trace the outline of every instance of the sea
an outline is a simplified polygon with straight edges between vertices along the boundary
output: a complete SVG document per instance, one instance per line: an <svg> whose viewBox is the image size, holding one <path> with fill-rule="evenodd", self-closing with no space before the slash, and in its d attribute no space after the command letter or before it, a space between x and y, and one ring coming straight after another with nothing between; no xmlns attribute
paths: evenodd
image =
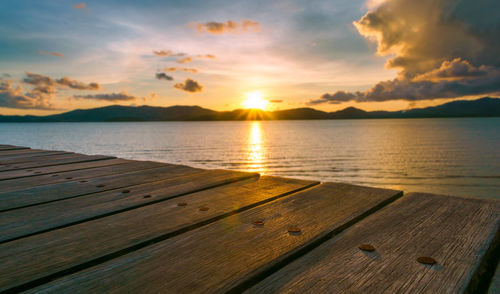
<svg viewBox="0 0 500 294"><path fill-rule="evenodd" d="M266 175L316 180L326 182L343 182L361 185L398 189L408 192L426 192L469 197L500 198L500 118L447 118L440 119L316 120L288 121L228 121L206 122L114 122L92 123L0 123L0 143L46 149L70 151L88 154L112 155L129 159L158 161L210 169L226 169L257 172Z"/></svg>

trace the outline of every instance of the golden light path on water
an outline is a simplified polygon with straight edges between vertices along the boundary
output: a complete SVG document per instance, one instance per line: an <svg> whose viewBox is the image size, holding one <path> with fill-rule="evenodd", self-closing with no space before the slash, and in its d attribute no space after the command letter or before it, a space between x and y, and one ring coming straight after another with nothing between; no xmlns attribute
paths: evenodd
<svg viewBox="0 0 500 294"><path fill-rule="evenodd" d="M248 151L247 149L248 154L247 158L248 162L247 170L253 172L265 172L263 164L264 158L263 142L261 124L259 121L252 121L250 127L250 131L248 137Z"/></svg>

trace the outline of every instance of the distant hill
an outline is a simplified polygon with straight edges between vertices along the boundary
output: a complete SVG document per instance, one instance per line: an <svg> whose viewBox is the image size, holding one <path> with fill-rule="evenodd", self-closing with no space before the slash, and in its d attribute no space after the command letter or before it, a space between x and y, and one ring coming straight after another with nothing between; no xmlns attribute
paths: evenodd
<svg viewBox="0 0 500 294"><path fill-rule="evenodd" d="M0 122L103 122L126 121L203 121L226 120L300 120L323 119L362 119L385 118L426 118L449 117L491 117L500 116L500 98L492 98L486 97L477 100L455 101L432 107L399 111L378 111L368 112L354 107L350 107L334 112L327 112L316 110L312 108L301 108L273 111L265 111L253 109L241 109L220 112L196 106L178 106L164 107L142 106L137 107L116 105L99 108L81 110L80 109L60 114L45 116L0 116Z"/></svg>

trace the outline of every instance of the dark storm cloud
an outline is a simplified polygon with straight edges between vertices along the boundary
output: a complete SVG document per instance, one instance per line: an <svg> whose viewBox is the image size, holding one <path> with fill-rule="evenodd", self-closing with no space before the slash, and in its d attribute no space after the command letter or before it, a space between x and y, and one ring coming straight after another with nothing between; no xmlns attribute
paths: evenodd
<svg viewBox="0 0 500 294"><path fill-rule="evenodd" d="M174 85L174 89L175 88L189 92L195 93L196 92L201 92L203 88L203 86L201 85L196 81L189 78L187 78L184 83L178 83Z"/></svg>
<svg viewBox="0 0 500 294"><path fill-rule="evenodd" d="M443 98L456 98L468 95L476 95L494 93L500 91L500 37L500 19L497 13L500 9L500 2L484 0L474 1L428 0L415 1L411 0L388 0L353 24L361 34L377 43L377 53L381 55L392 55L385 66L389 68L396 68L400 70L397 79L380 82L367 91L353 93L338 91L332 94L324 94L319 99L311 100L309 104L328 103L338 103L352 100L361 102L366 101L383 101L397 99L402 99L410 101Z"/></svg>
<svg viewBox="0 0 500 294"><path fill-rule="evenodd" d="M79 99L87 99L105 101L129 101L138 99L134 96L130 95L125 92L121 92L121 93L98 94L90 95L75 95L74 98Z"/></svg>

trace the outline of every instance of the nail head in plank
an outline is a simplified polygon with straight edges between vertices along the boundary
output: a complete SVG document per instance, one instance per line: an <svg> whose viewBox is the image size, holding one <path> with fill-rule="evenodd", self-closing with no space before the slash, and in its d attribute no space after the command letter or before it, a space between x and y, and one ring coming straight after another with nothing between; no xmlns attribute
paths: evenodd
<svg viewBox="0 0 500 294"><path fill-rule="evenodd" d="M336 183L327 183L274 201L226 218L104 263L48 283L30 291L38 293L101 291L112 293L127 291L136 292L160 292L166 289L174 293L192 293L225 292L252 278L269 270L330 235L358 220L360 218L401 195L399 191L362 187ZM299 222L303 233L298 236L291 236L286 232L287 226ZM257 218L264 219L267 224L262 228L256 228L252 222Z"/></svg>
<svg viewBox="0 0 500 294"><path fill-rule="evenodd" d="M27 173L34 175L31 177L27 177L1 181L0 184L0 193L9 192L20 190L23 190L38 186L54 184L71 180L87 179L119 174L148 169L157 168L163 166L167 166L167 164L143 161L127 161L119 159L111 159L116 161L117 164L108 166L98 167L82 170L72 171L60 173L58 177L53 177L49 174L45 175L36 174L42 172L33 170Z"/></svg>
<svg viewBox="0 0 500 294"><path fill-rule="evenodd" d="M185 166L171 165L167 165L162 167L119 174L96 178L88 180L88 185L83 185L77 181L64 182L50 185L39 186L28 189L11 192L0 193L0 211L2 211L40 204L45 202L58 201L64 199L110 190L157 181L196 172L201 172L202 170ZM103 184L107 188L101 187L96 187Z"/></svg>
<svg viewBox="0 0 500 294"><path fill-rule="evenodd" d="M146 205L181 195L256 176L256 174L221 170L208 171L192 169L188 174L146 184L134 186L132 193L122 194L120 190L113 190L44 204L3 212L0 219L1 243L17 238L97 218ZM152 198L143 198L144 194L151 194Z"/></svg>
<svg viewBox="0 0 500 294"><path fill-rule="evenodd" d="M203 214L193 211L187 212L177 207L178 199L173 199L103 218L34 236L6 243L0 245L0 280L0 291L17 287L21 284L49 277L77 266L116 252L155 240L166 238L173 233L194 228L210 221L214 221L237 211L244 210L318 183L309 181L271 177L264 176L234 183L182 196L182 200L190 203L195 207L209 203L217 203L217 206ZM159 191L154 195L161 195Z"/></svg>
<svg viewBox="0 0 500 294"><path fill-rule="evenodd" d="M475 273L481 270L481 260L489 250L498 231L500 218L500 201L473 199L418 193L411 193L401 199L368 217L343 233L327 242L268 277L250 289L248 293L279 293L292 291L300 293L461 293L468 291L475 292L478 288L468 289L471 282L475 281ZM356 248L358 244L367 240L377 248L376 254L364 253ZM433 260L427 259L416 261L420 257L431 256ZM423 264L418 261L423 261L428 264Z"/></svg>

